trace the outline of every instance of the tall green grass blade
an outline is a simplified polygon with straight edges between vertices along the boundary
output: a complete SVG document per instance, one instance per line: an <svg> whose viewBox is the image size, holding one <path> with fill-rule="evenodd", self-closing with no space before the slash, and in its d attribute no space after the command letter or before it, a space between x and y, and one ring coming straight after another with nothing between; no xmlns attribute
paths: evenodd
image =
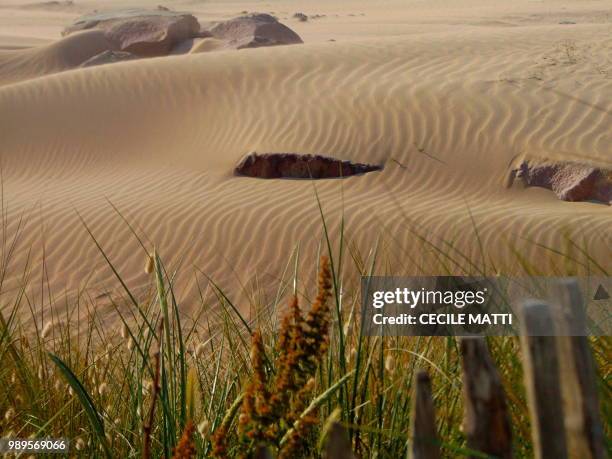
<svg viewBox="0 0 612 459"><path fill-rule="evenodd" d="M94 433L101 445L107 458L112 458L105 434L104 424L92 399L80 381L65 363L57 356L49 352L48 355L63 376L66 381L72 388L78 397L80 402L84 409Z"/></svg>

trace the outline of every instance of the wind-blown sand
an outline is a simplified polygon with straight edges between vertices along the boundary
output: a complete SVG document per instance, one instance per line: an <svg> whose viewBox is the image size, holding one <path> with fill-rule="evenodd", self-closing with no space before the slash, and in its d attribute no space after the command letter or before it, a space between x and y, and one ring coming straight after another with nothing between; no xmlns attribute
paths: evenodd
<svg viewBox="0 0 612 459"><path fill-rule="evenodd" d="M424 253L410 229L413 224L434 241L443 238L477 261L483 245L489 260L505 272L521 271L512 248L550 274L563 269L552 253L536 246L535 242L564 251L569 236L589 251L602 266L610 266L612 210L604 204L560 202L549 190L505 185L509 165L522 155L587 162L612 168L612 1L506 2L383 2L173 3L165 6L193 12L203 22L236 16L243 10L273 12L304 39L304 45L206 52L218 48L212 40L187 54L69 70L88 50L74 46L74 35L59 41L61 29L85 10L117 6L119 2L76 3L74 9L24 8L17 3L0 9L0 150L9 236L17 231L20 216L24 215L13 278L29 256L34 278L41 274L40 260L45 256L45 275L56 294L81 288L87 280L96 293L116 283L79 219L80 214L132 289L145 285L144 251L109 202L123 213L151 248L153 242L163 258L192 272L196 266L234 294L256 277L261 284L278 278L299 242L302 268L311 274L321 239L321 224L312 181L264 180L231 176L234 166L249 151L323 154L365 163L384 163L384 171L351 178L315 182L333 234L338 234L343 209L349 241L365 257L381 236L381 251L395 271L410 274L420 270L410 258L434 259L433 251ZM291 17L295 11L326 16L301 23ZM97 32L86 32L91 49L105 45ZM189 275L181 291L188 297L196 282Z"/></svg>

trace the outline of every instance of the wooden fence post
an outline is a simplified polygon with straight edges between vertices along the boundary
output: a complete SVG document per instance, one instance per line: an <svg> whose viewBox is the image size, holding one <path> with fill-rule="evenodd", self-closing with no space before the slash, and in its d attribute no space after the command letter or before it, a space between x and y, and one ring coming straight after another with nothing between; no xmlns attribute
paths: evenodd
<svg viewBox="0 0 612 459"><path fill-rule="evenodd" d="M510 421L505 395L501 379L490 355L485 339L481 337L467 337L460 340L463 374L463 388L465 403L465 416L463 429L467 437L467 444L469 449L504 459L512 459L512 437Z"/></svg>
<svg viewBox="0 0 612 459"><path fill-rule="evenodd" d="M271 459L273 458L272 454L269 449L265 446L261 445L261 446L257 447L254 455L254 459Z"/></svg>
<svg viewBox="0 0 612 459"><path fill-rule="evenodd" d="M325 449L325 459L356 459L356 457L352 451L349 438L345 428L341 426L338 422L334 422L331 427L328 436Z"/></svg>
<svg viewBox="0 0 612 459"><path fill-rule="evenodd" d="M411 439L408 455L409 459L438 459L441 457L435 419L435 413L432 395L431 384L430 378L426 371L420 370L415 376L410 424L410 433Z"/></svg>
<svg viewBox="0 0 612 459"><path fill-rule="evenodd" d="M522 330L522 353L524 361L524 371L525 381L530 409L535 459L564 459L568 457L567 453L559 369L559 359L555 336L551 336L553 324L550 308L547 304L529 299L523 305L521 326Z"/></svg>
<svg viewBox="0 0 612 459"><path fill-rule="evenodd" d="M599 402L597 393L595 367L586 334L584 304L578 284L575 280L564 280L555 287L555 295L558 305L555 316L558 336L557 343L559 354L564 357L560 361L560 367L568 450L569 456L584 459L602 459L607 458L604 433L599 411Z"/></svg>

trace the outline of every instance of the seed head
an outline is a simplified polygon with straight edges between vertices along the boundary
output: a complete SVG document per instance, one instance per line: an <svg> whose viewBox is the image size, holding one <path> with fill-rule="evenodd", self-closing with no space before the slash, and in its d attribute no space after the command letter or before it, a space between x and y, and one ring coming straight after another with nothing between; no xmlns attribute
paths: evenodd
<svg viewBox="0 0 612 459"><path fill-rule="evenodd" d="M344 325L343 328L343 332L344 336L347 336L350 330L350 325L351 325L349 320L347 320Z"/></svg>
<svg viewBox="0 0 612 459"><path fill-rule="evenodd" d="M98 387L98 392L100 396L104 396L107 392L108 394L108 385L106 382L102 382Z"/></svg>
<svg viewBox="0 0 612 459"><path fill-rule="evenodd" d="M53 323L51 322L47 322L43 328L41 333L41 337L44 339L45 339L50 335L53 328Z"/></svg>
<svg viewBox="0 0 612 459"><path fill-rule="evenodd" d="M146 274L150 274L153 272L154 268L154 260L153 255L149 255L146 261L144 270Z"/></svg>
<svg viewBox="0 0 612 459"><path fill-rule="evenodd" d="M13 407L9 407L7 411L6 410L5 415L4 417L7 422L10 422L13 418L15 415L15 411Z"/></svg>
<svg viewBox="0 0 612 459"><path fill-rule="evenodd" d="M172 459L190 459L195 457L196 453L196 447L195 443L193 439L193 435L195 428L192 421L190 419L186 424L183 431L182 435L173 451Z"/></svg>
<svg viewBox="0 0 612 459"><path fill-rule="evenodd" d="M199 433L202 437L204 437L209 433L210 425L209 421L205 419L206 420L204 420L198 424L197 429Z"/></svg>
<svg viewBox="0 0 612 459"><path fill-rule="evenodd" d="M75 444L75 448L80 451L81 449L82 451L85 447L85 443L83 439L79 437L78 439L77 437Z"/></svg>
<svg viewBox="0 0 612 459"><path fill-rule="evenodd" d="M389 372L393 372L395 369L395 361L394 357L390 354L386 357L385 362L385 369Z"/></svg>
<svg viewBox="0 0 612 459"><path fill-rule="evenodd" d="M152 381L148 380L144 380L142 384L142 391L143 395L147 395L151 393L153 385Z"/></svg>
<svg viewBox="0 0 612 459"><path fill-rule="evenodd" d="M126 339L128 339L128 337L131 337L129 331L127 324L123 323L122 325L120 335L121 333L121 338L125 340Z"/></svg>
<svg viewBox="0 0 612 459"><path fill-rule="evenodd" d="M206 347L204 343L201 343L197 345L195 351L196 357L201 358L203 357L206 349Z"/></svg>

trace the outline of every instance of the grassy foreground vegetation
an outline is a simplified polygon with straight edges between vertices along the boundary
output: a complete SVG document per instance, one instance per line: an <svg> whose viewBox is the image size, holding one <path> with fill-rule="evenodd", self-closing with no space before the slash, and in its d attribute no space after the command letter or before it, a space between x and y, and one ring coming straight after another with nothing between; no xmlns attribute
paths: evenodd
<svg viewBox="0 0 612 459"><path fill-rule="evenodd" d="M451 337L364 337L359 321L359 291L343 275L343 264L350 260L358 277L375 273L380 255L375 247L365 258L346 248L343 228L337 241L332 241L323 217L323 255L317 265L316 297L311 284L297 275L299 249L291 255L272 301L252 307L249 315L209 278L213 301L202 291L193 317L185 318L175 294L176 272L170 272L154 249L146 258L145 270L151 275L152 292L134 294L99 244L100 253L116 276L122 300L111 300L119 326L110 330L86 292L68 301L52 301L54 314L42 323L35 312L40 305L30 292L26 273L20 289L7 291L2 290L18 235L3 235L0 287L0 414L0 437L62 437L71 439L71 456L94 457L252 457L258 444L267 444L278 458L320 457L331 420L346 426L354 452L363 457L390 458L405 457L408 448L409 412L414 374L423 367L431 374L441 448L447 458L479 454L467 451L461 428L463 415L461 371L457 341ZM532 441L517 337L489 338L489 346L504 382L512 418L515 457L532 457ZM416 233L415 241L428 245L439 261L440 274L485 274L485 269L445 243L435 245ZM592 339L592 348L598 367L602 418L610 424L610 343L608 338ZM606 271L577 246L565 255L566 265L608 276ZM526 274L534 274L525 260L519 260ZM31 310L31 320L23 323L24 310Z"/></svg>

